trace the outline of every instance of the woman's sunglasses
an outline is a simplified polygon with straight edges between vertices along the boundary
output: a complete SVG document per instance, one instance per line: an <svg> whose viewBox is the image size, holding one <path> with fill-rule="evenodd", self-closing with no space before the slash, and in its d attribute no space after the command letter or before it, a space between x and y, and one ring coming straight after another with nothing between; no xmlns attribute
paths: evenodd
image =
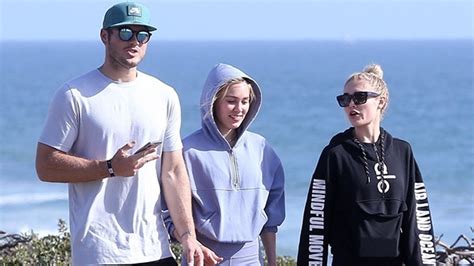
<svg viewBox="0 0 474 266"><path fill-rule="evenodd" d="M146 31L133 31L132 29L128 28L120 28L118 29L119 33L119 38L123 41L129 41L135 36L137 40L140 44L144 44L148 42L152 34L150 32Z"/></svg>
<svg viewBox="0 0 474 266"><path fill-rule="evenodd" d="M373 92L362 91L358 91L351 95L352 94L345 93L336 97L338 104L342 107L346 107L350 105L351 100L353 100L355 105L359 105L364 104L366 103L368 98L374 98L380 96L380 94Z"/></svg>

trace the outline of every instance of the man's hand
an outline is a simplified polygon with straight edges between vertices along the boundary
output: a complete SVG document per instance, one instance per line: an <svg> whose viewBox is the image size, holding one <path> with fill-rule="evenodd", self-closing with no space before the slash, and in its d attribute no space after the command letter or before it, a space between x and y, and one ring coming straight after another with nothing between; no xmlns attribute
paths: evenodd
<svg viewBox="0 0 474 266"><path fill-rule="evenodd" d="M130 155L130 151L135 145L135 141L131 141L118 150L111 160L113 169L116 175L121 176L134 176L137 172L145 163L158 159L156 147L150 147L136 154Z"/></svg>
<svg viewBox="0 0 474 266"><path fill-rule="evenodd" d="M183 255L184 253L187 260L187 265L193 266L195 265L199 266L203 266L203 253L201 249L200 245L194 236L192 236L189 232L185 232L181 237L180 241L183 247Z"/></svg>

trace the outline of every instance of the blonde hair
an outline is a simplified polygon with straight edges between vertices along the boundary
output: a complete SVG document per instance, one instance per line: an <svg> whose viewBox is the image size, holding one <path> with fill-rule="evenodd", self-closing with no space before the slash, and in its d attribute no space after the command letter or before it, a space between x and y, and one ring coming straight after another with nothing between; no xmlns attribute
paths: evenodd
<svg viewBox="0 0 474 266"><path fill-rule="evenodd" d="M248 87L249 89L249 102L251 103L255 97L255 95L253 89L251 85L246 79L242 78L233 78L225 83L220 87L212 100L212 104L213 103L217 100L224 97L227 93L229 89L232 85L244 82Z"/></svg>
<svg viewBox="0 0 474 266"><path fill-rule="evenodd" d="M376 92L380 93L380 96L385 98L385 103L382 108L381 113L382 117L388 106L389 100L389 93L388 88L386 83L383 79L383 71L381 66L377 64L371 64L366 66L365 66L362 72L353 73L348 79L345 83L344 87L351 82L356 81L360 81L364 82L373 88Z"/></svg>

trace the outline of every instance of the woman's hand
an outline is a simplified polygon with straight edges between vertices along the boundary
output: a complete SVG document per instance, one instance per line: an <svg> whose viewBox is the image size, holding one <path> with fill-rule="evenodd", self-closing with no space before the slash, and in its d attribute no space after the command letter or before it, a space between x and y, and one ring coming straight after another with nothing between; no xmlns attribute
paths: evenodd
<svg viewBox="0 0 474 266"><path fill-rule="evenodd" d="M201 248L204 256L204 265L206 266L211 265L215 265L223 261L223 258L216 255L212 250L201 244Z"/></svg>

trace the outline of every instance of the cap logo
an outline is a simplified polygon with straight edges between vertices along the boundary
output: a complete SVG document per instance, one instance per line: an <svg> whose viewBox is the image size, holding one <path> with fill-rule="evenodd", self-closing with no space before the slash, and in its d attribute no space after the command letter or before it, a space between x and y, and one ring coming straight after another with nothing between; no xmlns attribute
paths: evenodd
<svg viewBox="0 0 474 266"><path fill-rule="evenodd" d="M141 8L137 6L128 6L127 9L128 9L127 11L127 15L130 16L134 16L141 17L142 15Z"/></svg>

